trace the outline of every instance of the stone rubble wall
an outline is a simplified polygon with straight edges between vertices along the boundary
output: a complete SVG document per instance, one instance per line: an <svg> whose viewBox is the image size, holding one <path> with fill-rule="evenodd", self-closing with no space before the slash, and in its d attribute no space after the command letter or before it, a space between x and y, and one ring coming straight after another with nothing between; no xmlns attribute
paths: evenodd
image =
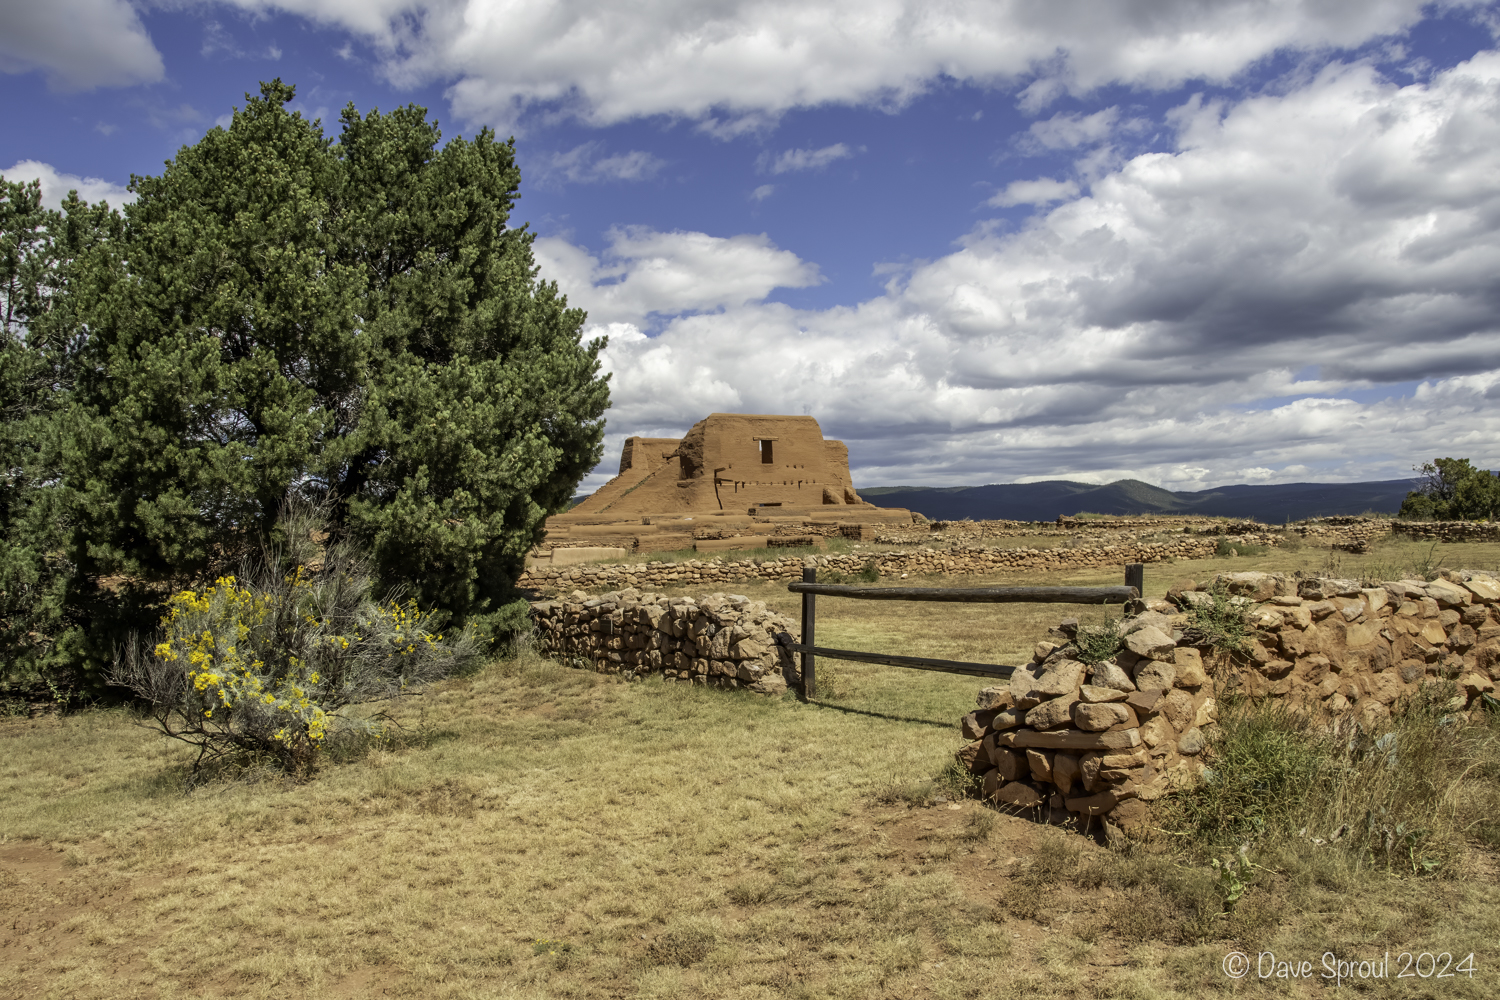
<svg viewBox="0 0 1500 1000"><path fill-rule="evenodd" d="M1089 666L1077 660L1077 620L1065 621L1052 640L1037 643L1031 663L1015 671L1008 684L984 689L979 696L979 709L962 719L961 732L971 742L957 754L961 763L982 779L985 796L1000 804L1042 811L1052 823L1101 816L1129 830L1144 819L1147 803L1197 781L1203 770L1197 758L1205 746L1205 732L1215 720L1216 703L1201 652L1172 639L1168 615L1149 611L1124 622L1126 648L1114 658Z"/></svg>
<svg viewBox="0 0 1500 1000"><path fill-rule="evenodd" d="M1046 810L1051 821L1101 815L1127 829L1143 821L1148 803L1202 778L1203 766L1198 760L1215 717L1215 694L1236 689L1256 698L1279 698L1335 716L1352 715L1367 726L1388 718L1393 707L1431 681L1452 680L1458 690L1449 708L1463 711L1500 680L1500 582L1485 572L1447 571L1441 579L1392 581L1368 587L1365 581L1294 578L1279 574L1227 572L1203 584L1186 581L1121 625L1124 647L1115 657L1089 667L1078 661L1077 620L1064 621L1053 633L1060 642L1038 642L1030 665L1014 674L1009 685L981 690L978 709L961 720L961 732L969 742L958 759L984 781L985 793L1000 804ZM1244 654L1217 654L1195 626L1189 608L1213 601L1216 589L1244 608L1253 631Z"/></svg>
<svg viewBox="0 0 1500 1000"><path fill-rule="evenodd" d="M531 610L538 651L560 661L600 672L622 674L631 679L661 672L666 679L726 688L744 688L764 695L779 695L801 680L793 656L774 640L778 632L796 633L798 624L741 595L712 594L703 598L673 597L630 588L593 597L577 591L564 599L534 603Z"/></svg>
<svg viewBox="0 0 1500 1000"><path fill-rule="evenodd" d="M1396 521L1392 526L1394 531L1418 540L1433 540L1447 542L1482 541L1500 541L1500 522L1445 521L1429 522Z"/></svg>
<svg viewBox="0 0 1500 1000"><path fill-rule="evenodd" d="M930 574L975 575L1011 570L1049 570L1112 566L1134 562L1153 563L1177 559L1200 559L1213 555L1219 540L1215 537L1184 535L1169 541L1123 541L1115 545L1006 549L982 546L926 547L915 551L856 553L810 557L788 556L777 559L695 559L682 562L658 562L530 568L520 579L520 586L555 591L563 588L588 590L624 587L649 588L726 584L750 580L799 580L806 560L816 567L855 575L872 561L883 578ZM1274 546L1283 536L1271 532L1235 536L1233 540Z"/></svg>

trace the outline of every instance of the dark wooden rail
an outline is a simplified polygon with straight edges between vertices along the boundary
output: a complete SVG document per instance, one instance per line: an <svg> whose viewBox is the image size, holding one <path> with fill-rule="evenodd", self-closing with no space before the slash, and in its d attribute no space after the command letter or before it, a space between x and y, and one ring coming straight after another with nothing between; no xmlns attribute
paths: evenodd
<svg viewBox="0 0 1500 1000"><path fill-rule="evenodd" d="M802 594L870 600L889 600L974 603L1062 603L1085 604L1121 604L1140 596L1135 588L1126 586L1104 587L1047 587L967 588L864 587L810 582L793 582L787 586L790 591Z"/></svg>
<svg viewBox="0 0 1500 1000"><path fill-rule="evenodd" d="M777 636L777 641L791 652L861 662L985 677L1009 678L1016 668L1012 666L940 659L902 656L843 650L817 646L808 646L795 642L789 634L782 633Z"/></svg>
<svg viewBox="0 0 1500 1000"><path fill-rule="evenodd" d="M801 685L803 698L816 697L816 656L854 661L983 677L1009 678L1017 668L1010 666L844 650L816 646L816 596L838 597L869 600L896 600L925 602L1122 604L1142 596L1144 584L1143 564L1135 563L1125 566L1125 586L1111 587L920 588L916 587L865 587L816 583L816 569L804 568L802 581L788 584L789 591L801 594L801 642L795 642L785 632L777 636L777 642L801 656Z"/></svg>

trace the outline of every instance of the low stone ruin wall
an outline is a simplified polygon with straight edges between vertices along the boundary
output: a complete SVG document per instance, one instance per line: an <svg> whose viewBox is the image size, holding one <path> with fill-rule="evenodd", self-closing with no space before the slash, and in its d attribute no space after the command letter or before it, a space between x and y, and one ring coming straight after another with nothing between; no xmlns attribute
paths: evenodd
<svg viewBox="0 0 1500 1000"><path fill-rule="evenodd" d="M531 605L538 651L561 661L602 672L637 677L660 672L668 679L726 688L745 688L761 694L778 695L801 681L792 656L773 639L778 632L796 633L798 624L745 597L716 593L699 599L652 594L631 588L594 597L577 592L564 599Z"/></svg>
<svg viewBox="0 0 1500 1000"><path fill-rule="evenodd" d="M1450 542L1481 541L1500 541L1500 522L1445 521L1432 522L1394 521L1391 529L1412 539Z"/></svg>
<svg viewBox="0 0 1500 1000"><path fill-rule="evenodd" d="M804 564L848 574L858 573L871 561L882 577L897 577L930 574L976 575L1011 570L1054 570L1206 558L1214 554L1218 541L1216 537L1184 535L1169 541L1123 541L1119 544L1089 547L1024 548L1006 549L982 546L926 547L912 551L734 560L715 558L672 563L658 562L565 566L535 565L522 576L519 585L554 592L565 589L643 588L709 586L752 580L800 579ZM1236 540L1254 544L1275 545L1282 537L1277 533L1238 535Z"/></svg>
<svg viewBox="0 0 1500 1000"><path fill-rule="evenodd" d="M1089 666L1077 660L1077 620L1063 623L1054 641L1038 642L1031 663L1015 672L1008 685L986 688L979 695L980 708L962 719L961 732L971 741L959 754L959 760L983 780L985 794L996 802L1024 809L1040 809L1055 823L1071 817L1107 817L1128 830L1146 818L1146 803L1198 780L1203 770L1197 758L1205 746L1204 730L1214 721L1216 704L1199 649L1178 645L1169 616L1149 611L1124 623L1126 649L1114 658Z"/></svg>
<svg viewBox="0 0 1500 1000"><path fill-rule="evenodd" d="M978 710L963 718L960 730L970 742L959 754L960 761L983 780L986 793L999 803L1046 811L1052 821L1103 815L1127 829L1143 821L1149 802L1200 779L1206 736L1215 719L1216 696L1234 688L1258 698L1279 698L1333 716L1352 715L1368 726L1388 718L1393 707L1432 680L1454 680L1458 691L1450 708L1463 711L1500 679L1500 581L1487 574L1462 570L1433 581L1406 580L1365 587L1359 580L1294 579L1280 574L1228 573L1201 584L1186 579L1142 613L1121 623L1125 648L1116 656L1089 667L1078 661L1078 621L1066 621L1035 649L1032 663L1012 677L1010 684L981 690ZM1216 654L1187 609L1213 600L1216 588L1246 610L1253 632L1242 655Z"/></svg>

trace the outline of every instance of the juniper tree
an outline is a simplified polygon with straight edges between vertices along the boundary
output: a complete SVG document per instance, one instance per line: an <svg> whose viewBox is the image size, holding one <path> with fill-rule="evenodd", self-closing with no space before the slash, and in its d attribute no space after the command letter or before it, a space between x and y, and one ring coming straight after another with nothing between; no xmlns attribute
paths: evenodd
<svg viewBox="0 0 1500 1000"><path fill-rule="evenodd" d="M74 568L66 557L66 530L71 518L67 489L60 475L59 418L67 405L80 341L70 286L80 254L118 231L120 218L103 203L88 206L71 191L60 212L43 207L40 182L19 183L0 180L0 676L44 673L69 659L70 612L68 594Z"/></svg>
<svg viewBox="0 0 1500 1000"><path fill-rule="evenodd" d="M442 133L419 106L384 114L344 109L337 139L287 107L295 90L276 79L195 145L183 148L159 177L133 177L124 233L92 255L83 310L89 333L72 410L67 472L89 517L75 532L72 550L85 578L124 577L123 603L158 604L167 590L220 573L275 529L277 511L296 492L327 507L335 536L357 540L368 551L380 589L399 588L421 604L496 627L515 612L513 585L546 515L564 508L581 478L600 458L608 385L598 372L601 341L581 342L584 315L537 275L528 231L507 224L521 182L512 142L498 142L489 130L439 146Z"/></svg>

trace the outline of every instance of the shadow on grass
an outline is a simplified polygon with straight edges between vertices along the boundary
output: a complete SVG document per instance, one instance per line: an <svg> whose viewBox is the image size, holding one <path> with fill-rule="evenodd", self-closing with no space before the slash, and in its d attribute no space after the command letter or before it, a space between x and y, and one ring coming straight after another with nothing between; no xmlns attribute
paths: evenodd
<svg viewBox="0 0 1500 1000"><path fill-rule="evenodd" d="M854 714L891 721L926 725L950 729L956 728L954 722L950 720L942 721L889 714L882 712L854 708L830 702L813 699L806 699L804 703L811 706L829 709L849 714Z"/></svg>

